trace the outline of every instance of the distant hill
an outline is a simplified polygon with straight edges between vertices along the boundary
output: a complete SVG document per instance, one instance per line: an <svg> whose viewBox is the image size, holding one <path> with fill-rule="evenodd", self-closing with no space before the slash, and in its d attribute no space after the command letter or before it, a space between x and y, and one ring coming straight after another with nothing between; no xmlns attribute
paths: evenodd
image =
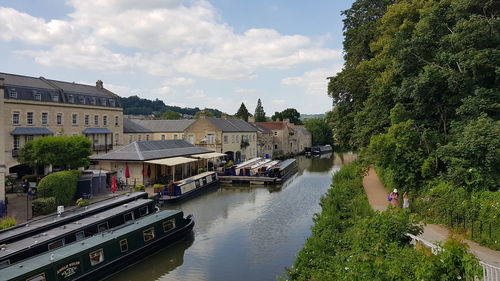
<svg viewBox="0 0 500 281"><path fill-rule="evenodd" d="M153 115L157 116L166 111L167 110L171 110L179 113L183 115L189 115L194 116L198 112L203 110L197 107L193 108L183 108L176 106L171 106L167 105L162 101L158 99L154 100L154 101L136 96L129 96L131 97L120 98L123 109L123 113L126 115ZM220 110L206 108L205 110L212 112L216 117L220 117L222 113Z"/></svg>
<svg viewBox="0 0 500 281"><path fill-rule="evenodd" d="M325 114L301 114L300 119L303 121L307 119L316 118L324 118L325 116Z"/></svg>

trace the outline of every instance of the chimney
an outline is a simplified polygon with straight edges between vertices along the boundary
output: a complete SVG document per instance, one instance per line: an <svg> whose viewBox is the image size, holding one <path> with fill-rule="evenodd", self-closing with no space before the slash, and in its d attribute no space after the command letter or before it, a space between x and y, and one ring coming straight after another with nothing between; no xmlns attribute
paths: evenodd
<svg viewBox="0 0 500 281"><path fill-rule="evenodd" d="M248 122L251 123L255 123L255 117L253 116L249 116L248 118Z"/></svg>
<svg viewBox="0 0 500 281"><path fill-rule="evenodd" d="M0 89L4 88L4 78L2 77L0 77Z"/></svg>
<svg viewBox="0 0 500 281"><path fill-rule="evenodd" d="M290 119L287 118L282 121L288 124L290 123Z"/></svg>
<svg viewBox="0 0 500 281"><path fill-rule="evenodd" d="M103 89L103 82L101 80L97 80L96 83L96 87L99 89Z"/></svg>

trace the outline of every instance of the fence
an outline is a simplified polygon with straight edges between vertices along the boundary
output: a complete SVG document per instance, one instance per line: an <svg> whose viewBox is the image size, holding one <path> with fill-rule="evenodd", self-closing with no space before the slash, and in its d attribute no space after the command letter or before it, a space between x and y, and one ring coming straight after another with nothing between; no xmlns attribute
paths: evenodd
<svg viewBox="0 0 500 281"><path fill-rule="evenodd" d="M481 261L479 263L481 266L483 270L483 278L482 280L476 277L476 281L500 281L500 268L486 263ZM422 243L425 247L430 248L433 254L436 254L444 250L442 248L428 241L416 236L411 234L406 234L412 239L412 243L414 246L418 242Z"/></svg>
<svg viewBox="0 0 500 281"><path fill-rule="evenodd" d="M500 240L500 234L499 225L491 222L485 222L479 219L468 217L464 214L455 212L449 212L448 217L449 225L453 228L460 228L464 230L470 234L472 239L478 241L482 239L492 241L496 241Z"/></svg>

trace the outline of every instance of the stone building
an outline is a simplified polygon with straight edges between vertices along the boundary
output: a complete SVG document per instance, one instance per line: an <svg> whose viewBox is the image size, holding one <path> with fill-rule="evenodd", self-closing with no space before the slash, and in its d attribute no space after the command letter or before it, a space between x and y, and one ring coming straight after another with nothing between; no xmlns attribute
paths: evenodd
<svg viewBox="0 0 500 281"><path fill-rule="evenodd" d="M38 78L4 73L0 73L0 79L4 80L1 105L2 109L2 140L4 144L3 153L5 160L6 173L26 173L31 170L17 162L17 158L20 150L26 142L43 136L84 135L92 141L93 154L106 153L123 144L123 113L118 96L104 88L102 80L97 81L95 86L47 79L42 77Z"/></svg>
<svg viewBox="0 0 500 281"><path fill-rule="evenodd" d="M248 123L251 125L257 130L257 157L266 158L272 158L273 156L273 131L270 130L262 126L258 123Z"/></svg>
<svg viewBox="0 0 500 281"><path fill-rule="evenodd" d="M310 147L312 144L312 138L310 133L302 126L298 126L293 124L288 121L290 120L283 120L285 121L267 122L262 122L256 123L261 126L273 132L273 154L275 157L302 153L306 147Z"/></svg>
<svg viewBox="0 0 500 281"><path fill-rule="evenodd" d="M190 120L186 119L180 120L150 120L134 119L124 118L124 133L125 143L130 143L134 141L159 140L169 140L184 139L184 133L188 126L189 126L196 120Z"/></svg>

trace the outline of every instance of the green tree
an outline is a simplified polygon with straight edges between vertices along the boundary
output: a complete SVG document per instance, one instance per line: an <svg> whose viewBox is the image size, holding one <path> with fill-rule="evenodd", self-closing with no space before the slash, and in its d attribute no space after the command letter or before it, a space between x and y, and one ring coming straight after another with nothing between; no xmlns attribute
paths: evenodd
<svg viewBox="0 0 500 281"><path fill-rule="evenodd" d="M296 109L292 108L288 108L281 112L275 112L275 114L270 118L274 121L282 121L286 119L289 119L290 123L292 123L296 125L301 125L303 124L301 120L300 119L300 114Z"/></svg>
<svg viewBox="0 0 500 281"><path fill-rule="evenodd" d="M242 103L240 107L235 115L237 117L240 119L247 121L248 121L249 113L246 107L242 101Z"/></svg>
<svg viewBox="0 0 500 281"><path fill-rule="evenodd" d="M161 120L162 119L173 120L179 120L181 117L181 115L177 112L170 110L166 110L165 112L160 115Z"/></svg>
<svg viewBox="0 0 500 281"><path fill-rule="evenodd" d="M260 98L259 97L255 111L255 115L254 113L255 118L255 122L265 122L266 120L265 112L262 105Z"/></svg>
<svg viewBox="0 0 500 281"><path fill-rule="evenodd" d="M312 118L305 120L305 127L312 135L312 143L314 146L319 145L332 144L332 129L324 118Z"/></svg>

